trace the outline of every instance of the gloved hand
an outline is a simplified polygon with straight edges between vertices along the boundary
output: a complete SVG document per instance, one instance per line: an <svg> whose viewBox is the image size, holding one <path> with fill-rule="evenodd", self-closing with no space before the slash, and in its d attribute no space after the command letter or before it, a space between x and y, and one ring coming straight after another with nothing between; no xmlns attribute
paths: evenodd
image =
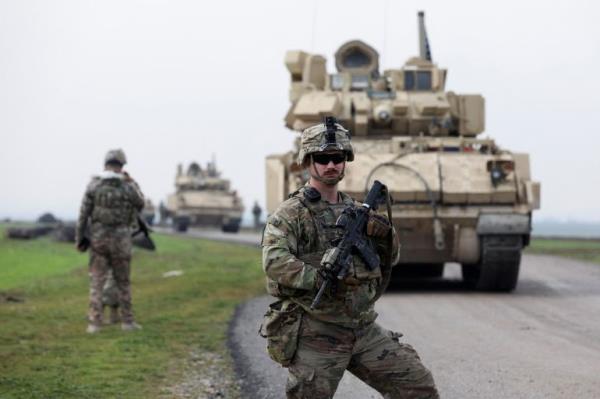
<svg viewBox="0 0 600 399"><path fill-rule="evenodd" d="M90 240L86 237L84 237L80 239L76 246L77 248L80 252L84 252L88 249L90 245Z"/></svg>
<svg viewBox="0 0 600 399"><path fill-rule="evenodd" d="M336 281L337 281L337 277L330 269L324 268L318 268L317 271L317 285L320 286L325 280L329 280L331 284L332 283Z"/></svg>
<svg viewBox="0 0 600 399"><path fill-rule="evenodd" d="M122 171L124 178L123 180L130 183L134 182L134 180L126 171Z"/></svg>
<svg viewBox="0 0 600 399"><path fill-rule="evenodd" d="M348 286L356 286L361 285L361 281L356 278L352 276L346 276L348 277L344 278L343 283Z"/></svg>
<svg viewBox="0 0 600 399"><path fill-rule="evenodd" d="M366 228L366 234L371 237L379 238L383 238L387 236L391 228L391 225L387 218L381 215L373 213L369 217Z"/></svg>
<svg viewBox="0 0 600 399"><path fill-rule="evenodd" d="M326 281L330 282L328 288L324 293L329 296L333 296L336 294L337 288L338 279L336 274L329 269L325 268L317 268L316 283L316 288L319 290Z"/></svg>

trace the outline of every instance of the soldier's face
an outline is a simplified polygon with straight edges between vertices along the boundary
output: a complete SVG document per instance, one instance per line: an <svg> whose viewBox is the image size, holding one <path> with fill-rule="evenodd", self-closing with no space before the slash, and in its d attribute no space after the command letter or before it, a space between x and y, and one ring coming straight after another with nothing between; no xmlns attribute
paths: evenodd
<svg viewBox="0 0 600 399"><path fill-rule="evenodd" d="M105 170L110 170L119 173L122 171L123 167L123 165L119 163L113 162L107 162L109 163L105 163Z"/></svg>
<svg viewBox="0 0 600 399"><path fill-rule="evenodd" d="M315 173L326 181L329 181L333 184L337 183L345 169L346 155L342 152L337 151L335 152L326 152L314 154L312 156L311 169L311 173Z"/></svg>

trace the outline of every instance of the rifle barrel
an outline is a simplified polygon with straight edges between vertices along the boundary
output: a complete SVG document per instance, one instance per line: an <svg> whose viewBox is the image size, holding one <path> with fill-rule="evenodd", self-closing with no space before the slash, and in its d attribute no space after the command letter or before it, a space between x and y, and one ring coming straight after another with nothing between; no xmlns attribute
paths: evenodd
<svg viewBox="0 0 600 399"><path fill-rule="evenodd" d="M317 307L320 302L322 296L329 285L330 281L326 279L322 284L320 288L311 305L310 309L313 310Z"/></svg>

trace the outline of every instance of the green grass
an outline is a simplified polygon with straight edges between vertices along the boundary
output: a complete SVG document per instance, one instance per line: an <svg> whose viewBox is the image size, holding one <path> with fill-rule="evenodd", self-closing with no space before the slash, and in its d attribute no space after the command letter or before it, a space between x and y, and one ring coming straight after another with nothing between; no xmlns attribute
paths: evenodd
<svg viewBox="0 0 600 399"><path fill-rule="evenodd" d="M189 351L195 349L224 353L227 323L236 304L263 291L264 279L260 265L260 252L255 248L154 234L158 249L155 253L138 250L134 251L132 279L133 305L137 320L145 327L142 331L125 333L115 326L106 327L99 335L85 334L88 295L87 257L76 253L72 245L56 243L44 238L32 241L15 241L6 239L0 230L0 291L25 299L22 303L0 303L0 398L151 398L160 396L161 388L174 383L181 374ZM183 270L184 276L163 279L162 274L170 270Z"/></svg>
<svg viewBox="0 0 600 399"><path fill-rule="evenodd" d="M29 288L34 284L47 277L64 273L87 264L87 255L76 252L74 245L58 244L48 239L32 240L9 240L5 238L4 228L0 228L0 270L0 291L15 288Z"/></svg>
<svg viewBox="0 0 600 399"><path fill-rule="evenodd" d="M533 238L527 250L528 253L544 254L568 257L598 263L600 263L600 240L586 240L564 239L555 239Z"/></svg>

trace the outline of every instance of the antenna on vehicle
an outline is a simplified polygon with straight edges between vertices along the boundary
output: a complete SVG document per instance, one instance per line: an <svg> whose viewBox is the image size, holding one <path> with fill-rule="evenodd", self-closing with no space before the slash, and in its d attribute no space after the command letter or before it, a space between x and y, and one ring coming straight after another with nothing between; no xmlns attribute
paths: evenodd
<svg viewBox="0 0 600 399"><path fill-rule="evenodd" d="M424 21L425 15L424 11L418 11L419 33L419 42L420 58L428 61L432 61L432 58L429 41L428 39Z"/></svg>

